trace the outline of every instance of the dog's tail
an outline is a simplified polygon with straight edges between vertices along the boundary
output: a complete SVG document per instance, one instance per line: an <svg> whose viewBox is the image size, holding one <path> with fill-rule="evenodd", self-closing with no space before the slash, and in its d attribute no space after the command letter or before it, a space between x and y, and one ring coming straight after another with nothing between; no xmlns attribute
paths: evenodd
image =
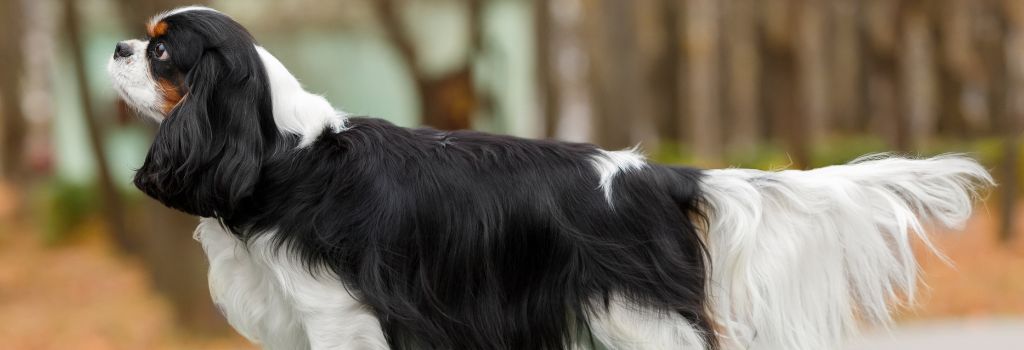
<svg viewBox="0 0 1024 350"><path fill-rule="evenodd" d="M846 336L854 332L859 319L880 323L890 322L890 304L912 302L919 270L910 243L914 235L930 246L923 224L932 222L953 228L960 227L970 215L977 190L994 183L988 172L974 160L961 155L946 155L927 159L912 159L884 156L864 157L849 164L806 171L793 170L774 172L740 169L711 170L703 180L708 218L707 242L712 262L710 289L712 308L726 349L732 345L747 349L828 349L838 347Z"/></svg>

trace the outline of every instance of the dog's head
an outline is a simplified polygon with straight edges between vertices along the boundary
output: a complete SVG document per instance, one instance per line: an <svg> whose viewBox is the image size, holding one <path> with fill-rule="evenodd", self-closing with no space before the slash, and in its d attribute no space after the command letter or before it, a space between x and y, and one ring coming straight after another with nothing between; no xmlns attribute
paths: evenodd
<svg viewBox="0 0 1024 350"><path fill-rule="evenodd" d="M187 7L156 15L147 25L147 38L143 40L127 40L118 43L107 67L115 89L126 102L141 114L157 120L160 126L144 163L135 175L134 182L138 188L167 205L194 215L229 217L242 200L251 195L265 156L279 138L279 131L275 124L269 78L258 48L248 31L229 17L212 9L200 7Z"/></svg>

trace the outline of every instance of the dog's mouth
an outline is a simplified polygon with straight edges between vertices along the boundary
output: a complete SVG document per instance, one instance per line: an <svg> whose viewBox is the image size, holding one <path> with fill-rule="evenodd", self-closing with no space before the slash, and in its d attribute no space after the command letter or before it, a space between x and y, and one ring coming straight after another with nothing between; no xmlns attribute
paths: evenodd
<svg viewBox="0 0 1024 350"><path fill-rule="evenodd" d="M155 81L151 75L141 48L145 47L141 41L135 40L120 42L109 60L107 66L107 71L114 89L122 100L139 114L158 121L162 121L164 117L161 94ZM127 50L132 50L129 54Z"/></svg>

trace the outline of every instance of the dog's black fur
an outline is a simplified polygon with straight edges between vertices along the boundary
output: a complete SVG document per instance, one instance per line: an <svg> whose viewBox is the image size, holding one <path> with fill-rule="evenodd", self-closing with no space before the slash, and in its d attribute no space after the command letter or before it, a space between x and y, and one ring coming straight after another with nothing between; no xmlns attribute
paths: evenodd
<svg viewBox="0 0 1024 350"><path fill-rule="evenodd" d="M185 97L162 122L142 167L136 172L134 183L142 191L169 206L197 216L232 218L237 206L252 195L265 159L276 151L280 137L274 123L268 77L254 47L255 41L243 27L224 15L210 11L196 11L169 17L165 21L175 28L174 34L151 40L146 50L153 77L175 83ZM167 62L153 58L153 50L161 42L174 51Z"/></svg>

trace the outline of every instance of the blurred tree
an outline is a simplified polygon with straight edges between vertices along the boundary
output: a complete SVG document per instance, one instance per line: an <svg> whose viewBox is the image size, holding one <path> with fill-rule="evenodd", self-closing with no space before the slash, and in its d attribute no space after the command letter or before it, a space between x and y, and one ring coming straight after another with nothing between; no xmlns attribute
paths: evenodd
<svg viewBox="0 0 1024 350"><path fill-rule="evenodd" d="M675 57L677 41L669 41L670 30L675 30L675 26L670 26L669 22L674 22L675 18L667 16L675 14L671 9L667 9L667 0L636 1L633 21L635 28L633 38L629 40L635 43L636 67L628 78L630 99L633 107L627 114L635 115L636 123L631 123L629 139L631 144L641 143L645 149L658 149L662 137L660 120L674 120L675 79L674 74Z"/></svg>
<svg viewBox="0 0 1024 350"><path fill-rule="evenodd" d="M77 88L86 126L86 130L93 157L94 164L98 171L98 179L103 207L102 211L109 229L118 243L123 247L130 247L130 240L124 226L122 199L120 193L114 185L103 143L105 139L103 129L93 105L93 100L89 84L88 70L85 65L83 37L80 15L77 6L78 2L74 0L65 0L63 4L64 22L65 29L76 76Z"/></svg>
<svg viewBox="0 0 1024 350"><path fill-rule="evenodd" d="M926 0L904 0L901 15L901 23L902 44L900 48L899 61L904 99L903 114L907 120L902 133L906 138L904 147L917 148L923 147L929 136L933 135L937 112L935 65L935 53L929 13L935 2Z"/></svg>
<svg viewBox="0 0 1024 350"><path fill-rule="evenodd" d="M721 161L723 153L721 115L720 66L721 56L719 32L721 4L716 0L687 0L682 9L686 25L684 37L688 68L687 81L684 85L687 92L689 123L684 128L692 142L694 154L700 161Z"/></svg>
<svg viewBox="0 0 1024 350"><path fill-rule="evenodd" d="M1007 101L1002 133L1005 138L1004 157L1001 167L1002 176L1002 209L1000 235L1003 242L1011 240L1014 229L1016 198L1019 185L1019 179L1020 133L1024 122L1024 3L1014 0L1005 0L1003 4L1008 22L1008 31L1005 55L1008 76L1006 89Z"/></svg>
<svg viewBox="0 0 1024 350"><path fill-rule="evenodd" d="M866 88L864 74L862 52L863 48L862 22L864 3L859 0L834 0L829 3L830 18L832 34L826 49L830 53L829 62L831 74L830 84L831 128L849 133L864 132L867 124L866 110L863 106L867 101L863 93Z"/></svg>
<svg viewBox="0 0 1024 350"><path fill-rule="evenodd" d="M57 29L61 18L52 14L52 3L26 0L19 0L23 5L25 28L24 43L31 43L31 49L22 52L26 58L23 63L23 81L21 85L23 93L23 108L28 124L25 143L26 168L31 170L30 182L37 182L45 176L53 175L55 163L53 119L57 108L54 103L55 85L52 69L57 59Z"/></svg>
<svg viewBox="0 0 1024 350"><path fill-rule="evenodd" d="M826 56L826 42L829 32L826 28L827 17L826 0L802 0L798 3L799 9L798 31L796 41L796 59L798 68L800 111L803 127L800 144L799 152L809 152L809 147L821 144L825 137L826 128L830 126L829 103L830 79L830 72ZM802 165L809 165L809 153L797 155Z"/></svg>
<svg viewBox="0 0 1024 350"><path fill-rule="evenodd" d="M619 149L631 146L631 129L635 124L643 123L646 119L638 109L634 97L639 84L635 32L635 4L614 0L583 1L584 21L587 35L585 37L589 58L588 62L591 99L594 109L595 143L607 148Z"/></svg>
<svg viewBox="0 0 1024 350"><path fill-rule="evenodd" d="M989 134L994 130L1014 130L1003 126L1007 119L1007 101L1008 69L1006 47L1009 28L1009 24L1003 4L998 0L983 1L984 6L970 2L976 6L971 27L973 47L979 53L973 57L978 60L966 74L970 75L969 81L982 80L982 86L976 88L968 87L973 90L964 109L984 109L988 115L988 122L983 125L976 125L977 130L969 136L976 136L980 133ZM980 98L975 94L984 94ZM976 105L980 107L970 107Z"/></svg>
<svg viewBox="0 0 1024 350"><path fill-rule="evenodd" d="M737 152L751 152L761 139L760 92L758 88L761 77L761 65L757 34L757 0L728 0L723 2L725 23L727 65L726 92L726 110L730 126L727 132L730 151Z"/></svg>
<svg viewBox="0 0 1024 350"><path fill-rule="evenodd" d="M128 222L135 239L135 247L132 253L139 257L150 273L154 287L170 301L178 325L193 334L204 335L220 335L230 329L211 299L206 277L208 269L207 260L200 244L194 240L192 235L198 222L197 218L168 208L158 202L148 198L138 198L140 203L129 211L132 215Z"/></svg>
<svg viewBox="0 0 1024 350"><path fill-rule="evenodd" d="M565 0L563 1L543 1L550 21L549 32L543 35L547 36L549 55L549 68L547 81L553 91L550 95L558 97L548 101L553 116L548 122L554 128L549 130L555 138L579 142L591 142L595 134L593 127L593 108L590 84L592 77L588 73L590 64L587 39L588 31L584 19L583 0Z"/></svg>
<svg viewBox="0 0 1024 350"><path fill-rule="evenodd" d="M481 48L482 34L481 12L482 0L464 0L468 10L469 24L467 30L470 34L469 47L464 63L454 70L435 76L427 72L421 67L419 57L413 40L408 34L401 20L399 4L392 0L375 0L374 3L379 20L386 37L396 48L416 85L420 103L422 123L443 130L467 129L471 127L473 114L480 109L488 105L475 89L472 72L474 59Z"/></svg>
<svg viewBox="0 0 1024 350"><path fill-rule="evenodd" d="M867 0L865 4L866 57L865 67L868 78L867 90L867 113L870 124L868 130L872 133L880 135L891 145L902 151L906 151L910 148L905 135L906 123L899 105L902 101L903 90L899 88L897 51L900 44L898 28L900 9L900 2L885 0Z"/></svg>
<svg viewBox="0 0 1024 350"><path fill-rule="evenodd" d="M24 13L21 0L7 0L0 3L0 63L0 122L0 176L12 180L18 181L23 180L24 170L24 152L26 129L26 121L22 106L22 86L21 82L24 65L23 58L25 52L22 47L25 30L23 21Z"/></svg>
<svg viewBox="0 0 1024 350"><path fill-rule="evenodd" d="M557 48L553 47L553 40L551 40L555 27L551 3L546 0L533 0L532 5L534 24L533 31L536 49L535 64L538 97L541 108L541 116L545 138L554 138L557 134L557 128L559 120L558 108L560 104L560 95L558 87L555 54Z"/></svg>
<svg viewBox="0 0 1024 350"><path fill-rule="evenodd" d="M780 0L776 1L761 2L761 19L762 23L764 79L761 85L763 102L771 134L785 145L794 167L801 168L810 164L810 154L806 141L807 125L803 111L800 107L800 98L796 49L798 44L796 37L800 30L802 14L797 7L799 0Z"/></svg>
<svg viewBox="0 0 1024 350"><path fill-rule="evenodd" d="M656 54L655 60L648 74L652 91L654 107L653 113L655 117L654 126L658 132L659 140L677 141L682 142L689 138L679 139L684 117L683 109L687 100L684 90L679 83L686 80L686 59L683 42L684 29L680 21L683 11L678 0L659 0L656 9L658 16L656 29L662 33L656 37L663 41Z"/></svg>
<svg viewBox="0 0 1024 350"><path fill-rule="evenodd" d="M963 137L974 133L987 126L990 110L985 99L978 95L985 93L987 77L980 64L980 51L974 40L973 27L978 16L976 7L979 2L971 2L951 0L944 0L939 7L931 11L938 30L936 50L938 62L937 67L939 95L938 126L940 131Z"/></svg>

